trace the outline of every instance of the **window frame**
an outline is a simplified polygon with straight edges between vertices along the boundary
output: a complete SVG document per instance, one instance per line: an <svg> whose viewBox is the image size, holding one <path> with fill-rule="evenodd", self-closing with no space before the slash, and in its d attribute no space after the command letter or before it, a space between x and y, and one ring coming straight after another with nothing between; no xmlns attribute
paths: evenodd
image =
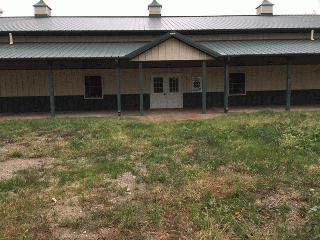
<svg viewBox="0 0 320 240"><path fill-rule="evenodd" d="M246 73L244 72L231 72L229 75L229 96L246 96L247 94L247 80ZM244 93L232 93L230 92L231 82L231 75L233 74L243 74L244 76Z"/></svg>
<svg viewBox="0 0 320 240"><path fill-rule="evenodd" d="M84 78L84 99L87 100L103 100L104 98L104 83L103 79L101 75L85 75ZM86 78L89 77L100 77L101 83L101 97L87 97L86 94Z"/></svg>
<svg viewBox="0 0 320 240"><path fill-rule="evenodd" d="M164 94L165 92L165 80L164 76L158 75L160 76L156 75L152 77L152 94ZM160 92L156 91L158 92L153 91L155 90L155 79L162 79L162 91Z"/></svg>
<svg viewBox="0 0 320 240"><path fill-rule="evenodd" d="M169 89L168 93L179 93L181 92L180 89L181 91L180 86L180 78L175 76L169 76L168 79L169 88L168 91ZM171 84L171 80L175 82L174 86L175 84L175 86L172 87ZM175 91L170 91L174 88Z"/></svg>

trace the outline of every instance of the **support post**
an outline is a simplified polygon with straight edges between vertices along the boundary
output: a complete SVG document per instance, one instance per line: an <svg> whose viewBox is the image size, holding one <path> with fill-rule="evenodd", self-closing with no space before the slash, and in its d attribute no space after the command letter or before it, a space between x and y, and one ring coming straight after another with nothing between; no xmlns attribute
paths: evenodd
<svg viewBox="0 0 320 240"><path fill-rule="evenodd" d="M289 111L291 110L291 96L292 92L293 76L293 68L292 61L290 60L288 60L287 67L287 82L286 99L286 110Z"/></svg>
<svg viewBox="0 0 320 240"><path fill-rule="evenodd" d="M202 64L202 112L204 115L207 111L207 65L206 61L203 61Z"/></svg>
<svg viewBox="0 0 320 240"><path fill-rule="evenodd" d="M49 62L48 65L48 88L50 103L50 110L51 118L55 118L55 106L54 89L54 80L53 75L52 62Z"/></svg>
<svg viewBox="0 0 320 240"><path fill-rule="evenodd" d="M121 116L121 88L120 71L120 66L119 61L116 61L116 81L117 97L117 108L118 116Z"/></svg>
<svg viewBox="0 0 320 240"><path fill-rule="evenodd" d="M144 114L144 76L143 63L141 62L139 62L139 81L140 97L139 105L140 107L140 115L143 116Z"/></svg>
<svg viewBox="0 0 320 240"><path fill-rule="evenodd" d="M229 86L230 70L230 65L229 60L230 59L226 60L224 70L225 70L224 73L224 113L228 113L229 111Z"/></svg>

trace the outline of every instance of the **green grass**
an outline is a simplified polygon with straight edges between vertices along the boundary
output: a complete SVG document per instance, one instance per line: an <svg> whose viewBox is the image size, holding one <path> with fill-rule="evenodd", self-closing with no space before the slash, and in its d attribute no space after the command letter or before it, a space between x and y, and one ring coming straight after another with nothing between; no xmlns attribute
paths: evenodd
<svg viewBox="0 0 320 240"><path fill-rule="evenodd" d="M43 169L28 169L20 171L11 178L0 182L0 239L39 239L76 238L85 232L98 237L121 239L156 239L161 238L184 239L320 239L320 112L300 113L276 113L270 111L250 114L232 114L209 120L166 122L155 123L122 118L74 118L51 120L0 121L0 146L15 145L3 158L12 160L24 158L55 158L54 163ZM103 233L103 229L112 229L112 233ZM54 204L52 198L58 199Z"/></svg>

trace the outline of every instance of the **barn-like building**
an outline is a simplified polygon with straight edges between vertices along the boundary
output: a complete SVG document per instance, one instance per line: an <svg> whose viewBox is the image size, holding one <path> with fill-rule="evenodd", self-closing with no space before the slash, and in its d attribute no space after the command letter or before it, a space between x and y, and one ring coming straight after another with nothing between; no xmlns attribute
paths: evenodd
<svg viewBox="0 0 320 240"><path fill-rule="evenodd" d="M33 6L34 7L35 15L31 17L0 17L0 113L49 112L54 116L56 112L111 110L120 113L124 110L137 110L142 114L149 109L162 109L197 108L205 113L208 108L223 107L226 113L233 106L267 106L282 105L290 110L291 105L320 105L320 15L273 15L274 5L267 0L257 7L257 14L244 16L162 16L161 12L162 6L155 0L148 6L149 16L135 17L59 17L51 16L51 8L42 0Z"/></svg>

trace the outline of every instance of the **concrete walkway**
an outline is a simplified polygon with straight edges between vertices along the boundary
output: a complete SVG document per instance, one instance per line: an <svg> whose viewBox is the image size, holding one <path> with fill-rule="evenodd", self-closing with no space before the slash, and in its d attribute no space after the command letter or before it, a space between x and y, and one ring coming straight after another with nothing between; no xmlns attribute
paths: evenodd
<svg viewBox="0 0 320 240"><path fill-rule="evenodd" d="M208 110L206 114L202 114L201 109L184 109L162 110L150 110L146 111L144 116L140 116L138 111L125 111L122 113L122 117L129 118L152 121L164 121L187 120L195 120L208 119L224 115L222 108L214 108ZM109 111L98 111L93 112L77 112L57 113L57 118L78 117L118 117L117 113ZM0 114L0 120L36 119L43 119L50 118L50 113L25 113L23 114ZM256 112L265 110L269 110L277 112L285 111L284 107L280 107L234 107L230 109L230 113L245 113ZM320 111L320 105L318 106L306 106L292 107L292 111L299 111L303 112L310 111Z"/></svg>

